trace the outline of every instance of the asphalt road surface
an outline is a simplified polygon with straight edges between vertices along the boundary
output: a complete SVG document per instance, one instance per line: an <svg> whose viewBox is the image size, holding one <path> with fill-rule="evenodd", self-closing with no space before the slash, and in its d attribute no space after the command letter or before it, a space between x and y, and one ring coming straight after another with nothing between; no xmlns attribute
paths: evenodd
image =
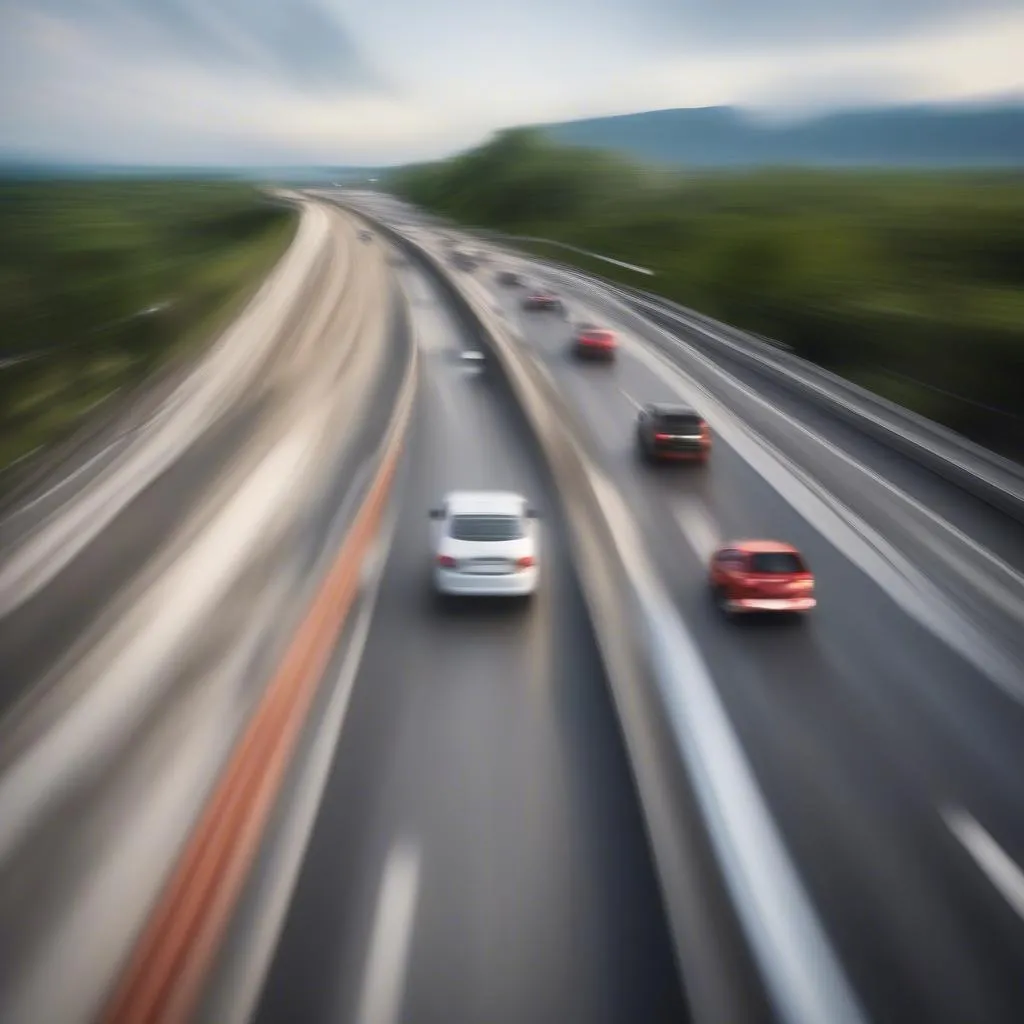
<svg viewBox="0 0 1024 1024"><path fill-rule="evenodd" d="M369 637L310 845L256 1018L261 1021L525 1022L681 1021L685 1012L628 764L570 557L557 500L522 424L494 380L471 375L459 365L458 351L471 343L425 276L404 270L423 356L422 382L399 513ZM429 588L430 553L427 511L448 489L509 488L526 493L542 511L542 585L529 606L479 602L440 607Z"/></svg>
<svg viewBox="0 0 1024 1024"><path fill-rule="evenodd" d="M782 496L797 485L763 464L771 454L718 436L709 466L646 467L636 456L633 430L639 403L693 398L692 377L651 354L653 346L623 324L570 295L570 315L618 327L623 343L615 365L579 364L569 354L570 325L556 315L522 311L520 290L488 285L578 413L601 458L635 511L681 612L703 652L785 839L858 992L874 1021L1012 1022L1024 1019L1024 923L1021 919L1023 875L1014 876L993 850L1002 850L1009 861L1024 862L1024 706L894 600L844 549L845 533L813 524ZM712 606L704 583L707 554L718 540L762 535L794 542L806 555L818 578L819 609L803 623L725 622Z"/></svg>

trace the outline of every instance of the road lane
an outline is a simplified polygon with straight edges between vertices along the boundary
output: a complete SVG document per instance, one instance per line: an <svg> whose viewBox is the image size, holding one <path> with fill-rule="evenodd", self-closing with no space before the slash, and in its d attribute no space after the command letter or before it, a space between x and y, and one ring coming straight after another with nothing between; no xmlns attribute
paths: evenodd
<svg viewBox="0 0 1024 1024"><path fill-rule="evenodd" d="M891 483L922 506L933 511L968 536L984 543L985 547L1018 572L1024 572L1024 534L1019 523L1004 513L944 479L903 453L866 434L819 404L804 398L785 386L772 374L756 370L725 345L710 345L702 332L688 329L669 317L658 320L673 334L713 355L716 362L768 400L772 405L797 419L841 450L853 454L859 462Z"/></svg>
<svg viewBox="0 0 1024 1024"><path fill-rule="evenodd" d="M661 353L683 371L695 389L708 392L733 419L740 418L760 436L759 444L769 443L829 494L832 505L843 506L858 518L857 532L876 536L870 543L889 545L888 560L901 561L917 566L915 586L922 590L937 591L945 603L956 606L958 620L985 632L991 638L980 644L976 634L972 642L976 650L990 646L1018 651L1020 631L1024 624L1024 576L1015 565L1019 558L1007 546L1007 517L986 508L987 514L958 488L945 483L945 501L936 503L932 494L910 495L892 481L902 478L898 471L890 481L884 464L879 470L870 466L870 446L855 445L848 450L836 443L835 431L823 435L776 401L761 386L752 386L729 373L715 354L711 359L700 344L690 344L653 325L591 285L574 281L569 290L589 303L593 298L601 312L630 327L646 344L637 352L649 362L662 362ZM1003 671L1003 686L1016 689L1023 700L1024 661L1018 654L1010 671ZM948 521L937 509L953 509L965 513L973 508L977 515ZM1022 534L1017 523L1013 532L1019 548ZM891 457L892 468L899 469L904 460Z"/></svg>
<svg viewBox="0 0 1024 1024"><path fill-rule="evenodd" d="M600 456L635 511L687 623L701 647L779 823L852 976L876 1020L1018 1020L1024 1010L1019 983L1024 957L1024 930L1017 915L982 873L945 822L949 805L966 807L1019 863L1024 862L1024 822L1018 794L1024 759L1024 711L908 616L719 437L709 466L646 467L635 456L633 434L637 402L680 399L672 373L658 373L638 352L641 340L629 336L615 366L576 364L568 353L570 326L556 316L519 310L520 292L494 287L493 295L543 360L580 416ZM819 612L802 624L724 623L707 598L703 559L713 539L766 534L798 543L819 575Z"/></svg>
<svg viewBox="0 0 1024 1024"><path fill-rule="evenodd" d="M0 1015L6 1022L89 1018L136 931L203 799L293 631L338 520L349 513L351 489L386 428L406 363L407 341L383 255L373 250L362 257L354 295L333 286L279 338L263 367L267 373L243 396L260 409L227 437L208 431L125 509L125 516L86 547L89 560L73 578L60 572L31 632L5 621L4 665L15 667L10 650L19 648L40 671L0 675L24 699L0 721L0 947ZM343 247L346 217L327 211L337 222ZM65 611L78 615L79 633L67 626ZM120 571L137 555L141 563L124 577Z"/></svg>
<svg viewBox="0 0 1024 1024"><path fill-rule="evenodd" d="M387 300L379 289L383 268L366 259L349 274L349 250L356 246L353 222L329 209L325 216L333 234L325 261L302 285L296 305L249 388L213 417L208 427L135 494L114 495L111 521L70 557L48 581L0 617L0 715L6 715L25 695L37 696L44 688L41 684L65 662L72 663L82 655L78 648L116 619L135 602L132 585L173 545L185 542L196 510L215 498L257 444L267 444L268 422L282 423L282 413L298 391L310 402L309 385L296 372L309 357L302 354L312 346L343 348L336 344L339 324L354 320L353 293L365 289L383 309ZM36 533L75 513L75 504L103 485L105 469L77 484L71 493L58 492L27 516ZM33 537L19 537L11 522L19 515L11 512L0 527L3 542L0 569L7 569ZM175 429L173 407L178 400L171 394L167 405L151 411L151 422L163 420L168 431ZM150 439L143 424L136 424L132 440L140 460ZM211 390L211 383L186 379L181 389L190 394ZM206 364L197 367L195 376L203 378ZM188 421L180 430L194 429Z"/></svg>
<svg viewBox="0 0 1024 1024"><path fill-rule="evenodd" d="M457 358L467 339L424 276L405 271L424 358L421 389L399 515L367 645L314 833L256 1019L262 1022L359 1020L359 1005L399 1006L402 1021L652 1021L685 1019L665 925L626 758L570 557L555 495L514 412L490 379L469 375ZM529 607L477 604L441 608L429 588L428 508L449 488L517 488L532 497L544 513L542 586ZM381 969L381 928L403 949L389 971Z"/></svg>

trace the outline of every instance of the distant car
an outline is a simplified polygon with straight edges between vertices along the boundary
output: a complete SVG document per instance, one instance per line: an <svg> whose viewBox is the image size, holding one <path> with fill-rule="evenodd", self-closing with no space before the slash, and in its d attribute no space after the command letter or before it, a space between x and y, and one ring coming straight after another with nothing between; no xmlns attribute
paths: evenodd
<svg viewBox="0 0 1024 1024"><path fill-rule="evenodd" d="M576 326L573 337L572 346L572 352L578 358L610 360L614 360L617 349L617 342L616 335L612 330L595 325L583 323Z"/></svg>
<svg viewBox="0 0 1024 1024"><path fill-rule="evenodd" d="M522 277L518 272L510 270L503 270L498 273L496 279L498 284L512 287L521 286L523 283Z"/></svg>
<svg viewBox="0 0 1024 1024"><path fill-rule="evenodd" d="M638 413L636 424L636 437L638 450L642 457L650 461L689 461L703 463L707 461L711 447L711 437L709 428L703 417L690 407L676 404L652 403L644 406Z"/></svg>
<svg viewBox="0 0 1024 1024"><path fill-rule="evenodd" d="M477 265L474 256L466 250L456 248L451 252L451 262L459 269L466 271L471 271L475 269Z"/></svg>
<svg viewBox="0 0 1024 1024"><path fill-rule="evenodd" d="M372 237L370 231L364 229L359 231L359 237L362 242L367 243L371 241Z"/></svg>
<svg viewBox="0 0 1024 1024"><path fill-rule="evenodd" d="M527 310L546 311L564 312L564 304L558 296L548 291L534 291L523 298L522 307Z"/></svg>
<svg viewBox="0 0 1024 1024"><path fill-rule="evenodd" d="M456 491L448 494L439 508L432 509L430 515L435 524L434 543L434 587L441 595L458 595L527 597L535 591L539 576L537 515L522 494L494 491Z"/></svg>
<svg viewBox="0 0 1024 1024"><path fill-rule="evenodd" d="M746 540L729 543L718 548L712 557L709 569L709 583L718 606L727 614L767 612L806 613L816 606L814 577L796 548L783 542L768 540Z"/></svg>
<svg viewBox="0 0 1024 1024"><path fill-rule="evenodd" d="M483 352L476 350L465 350L459 353L459 363L466 372L471 374L478 375L482 373L486 367L486 358Z"/></svg>

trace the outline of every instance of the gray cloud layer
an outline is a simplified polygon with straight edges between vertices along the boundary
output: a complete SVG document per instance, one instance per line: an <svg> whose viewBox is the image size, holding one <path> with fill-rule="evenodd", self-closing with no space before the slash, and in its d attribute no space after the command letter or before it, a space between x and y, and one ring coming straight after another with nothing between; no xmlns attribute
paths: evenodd
<svg viewBox="0 0 1024 1024"><path fill-rule="evenodd" d="M767 110L1002 93L1020 88L1019 35L1023 0L517 0L512 9L493 0L0 0L0 148L139 160L257 159L260 154L335 154L343 162L377 162L457 148L504 124L557 120L663 106L732 103Z"/></svg>
<svg viewBox="0 0 1024 1024"><path fill-rule="evenodd" d="M373 88L380 84L340 20L318 0L35 0L30 6L102 35L110 48L137 50L170 56L215 69L246 70L304 90L329 91Z"/></svg>
<svg viewBox="0 0 1024 1024"><path fill-rule="evenodd" d="M820 43L884 38L911 32L967 16L974 18L987 12L1020 10L1022 0L633 0L637 28L666 47L682 43L721 46L759 46L783 44Z"/></svg>

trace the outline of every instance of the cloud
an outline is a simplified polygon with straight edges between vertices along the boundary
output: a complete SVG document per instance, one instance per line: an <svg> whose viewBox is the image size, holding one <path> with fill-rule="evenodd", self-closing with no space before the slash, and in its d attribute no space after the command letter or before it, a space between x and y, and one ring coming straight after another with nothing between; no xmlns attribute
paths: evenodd
<svg viewBox="0 0 1024 1024"><path fill-rule="evenodd" d="M810 44L843 44L901 37L934 27L999 12L1020 12L1022 0L771 0L634 0L635 25L640 33L663 48L705 45L721 50L785 48Z"/></svg>
<svg viewBox="0 0 1024 1024"><path fill-rule="evenodd" d="M336 12L317 0L24 0L25 7L76 30L113 54L141 53L189 66L262 75L285 86L314 91L373 89L383 85L368 65Z"/></svg>
<svg viewBox="0 0 1024 1024"><path fill-rule="evenodd" d="M472 144L499 127L672 106L727 104L783 110L1017 92L1024 81L1020 58L1024 18L1017 0L763 0L520 0L513 9L484 0L0 0L0 148L103 162L204 163L385 163L436 156Z"/></svg>
<svg viewBox="0 0 1024 1024"><path fill-rule="evenodd" d="M708 105L741 102L742 106L768 114L785 115L820 112L844 107L1020 96L1024 75L1019 54L1024 33L1024 11L991 14L966 24L937 25L910 38L849 39L808 49L801 42L763 52L717 56L696 50L681 58L678 53L666 54L648 62L632 84L629 95L622 97L622 111L656 105L658 97L672 97L671 105Z"/></svg>

